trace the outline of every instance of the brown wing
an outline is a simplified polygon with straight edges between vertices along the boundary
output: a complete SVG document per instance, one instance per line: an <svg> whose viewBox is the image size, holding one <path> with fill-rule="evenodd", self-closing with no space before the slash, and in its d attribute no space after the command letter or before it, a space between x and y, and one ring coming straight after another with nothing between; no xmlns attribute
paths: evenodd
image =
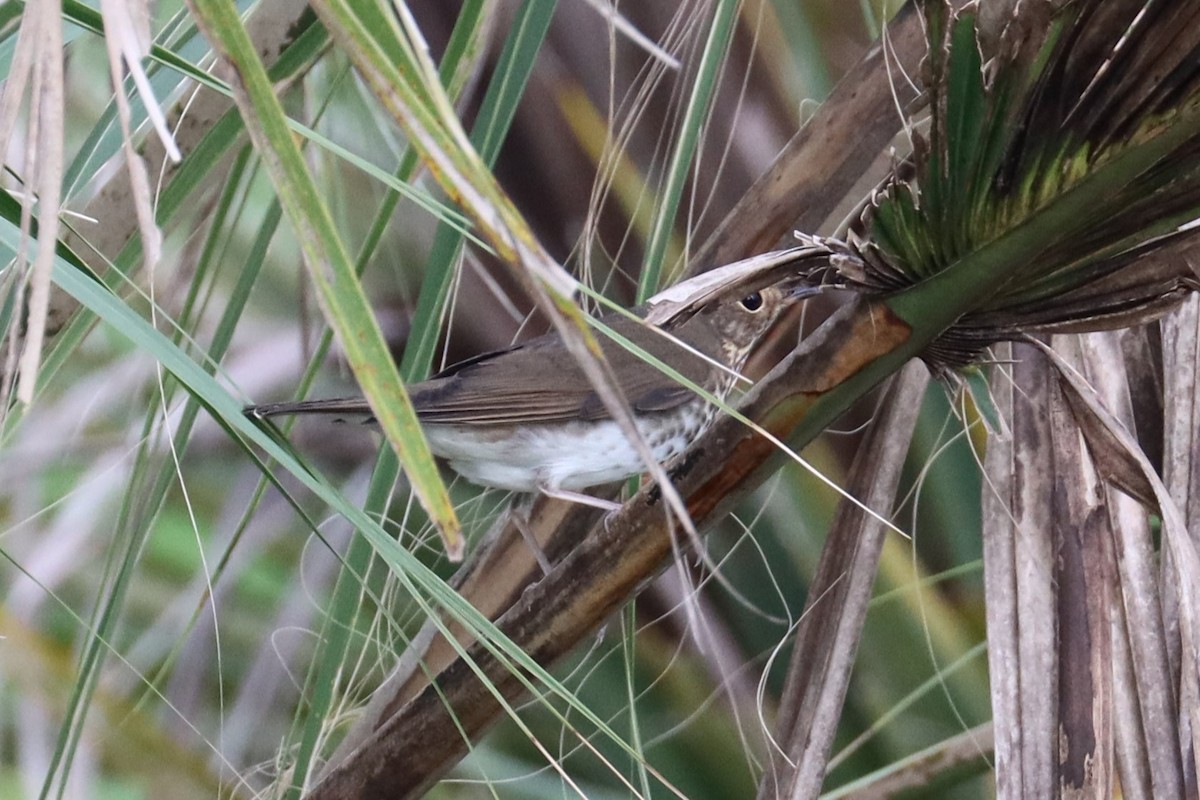
<svg viewBox="0 0 1200 800"><path fill-rule="evenodd" d="M420 418L430 422L482 425L605 419L611 416L574 359L550 337L543 337L512 349L489 354L454 366L429 381L409 387ZM693 395L690 391L601 335L601 346L614 371L618 384L636 411L666 411L687 402ZM710 366L663 336L646 334L640 324L621 316L603 321L661 360L668 361L693 382L702 382Z"/></svg>

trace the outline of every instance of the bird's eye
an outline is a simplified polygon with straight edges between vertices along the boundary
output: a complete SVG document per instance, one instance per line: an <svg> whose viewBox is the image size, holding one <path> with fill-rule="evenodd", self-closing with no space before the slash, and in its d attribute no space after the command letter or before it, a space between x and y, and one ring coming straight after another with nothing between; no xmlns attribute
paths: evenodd
<svg viewBox="0 0 1200 800"><path fill-rule="evenodd" d="M741 299L742 306L749 311L754 312L759 310L763 304L763 298L760 292L755 292Z"/></svg>

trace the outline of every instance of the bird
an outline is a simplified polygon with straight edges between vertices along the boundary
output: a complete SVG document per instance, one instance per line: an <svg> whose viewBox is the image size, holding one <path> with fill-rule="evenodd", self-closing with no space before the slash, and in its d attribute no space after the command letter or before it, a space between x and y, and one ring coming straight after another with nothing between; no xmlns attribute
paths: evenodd
<svg viewBox="0 0 1200 800"><path fill-rule="evenodd" d="M648 469L637 447L626 437L557 331L459 362L422 381L406 387L432 452L468 481L486 487L540 494L612 510L614 504L581 491L637 475ZM709 274L693 279L700 301L682 304L659 325L615 312L600 317L599 324L617 336L597 336L620 392L628 402L636 427L659 464L680 455L716 419L716 405L615 341L623 338L722 401L730 395L754 346L786 308L818 291L802 274L785 268L782 279L769 270L751 281L732 281L730 286L713 289ZM248 416L264 419L287 415L316 415L373 422L372 412L364 397L346 397L246 406ZM807 261L814 248L801 247L755 258L773 268ZM682 283L656 297L667 301L689 294ZM634 313L635 317L654 315L655 297Z"/></svg>

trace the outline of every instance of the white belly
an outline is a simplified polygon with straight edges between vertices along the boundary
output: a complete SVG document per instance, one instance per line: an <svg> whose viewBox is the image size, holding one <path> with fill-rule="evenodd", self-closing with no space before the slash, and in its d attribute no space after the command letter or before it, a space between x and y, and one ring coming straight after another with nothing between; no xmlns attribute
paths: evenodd
<svg viewBox="0 0 1200 800"><path fill-rule="evenodd" d="M525 425L515 432L508 427L427 424L424 429L435 454L448 460L450 467L473 483L516 491L535 491L539 486L576 491L621 480L645 471L646 467L636 450L613 421ZM713 415L694 405L669 415L671 423L665 427L639 422L639 428L660 464L683 451L707 425Z"/></svg>

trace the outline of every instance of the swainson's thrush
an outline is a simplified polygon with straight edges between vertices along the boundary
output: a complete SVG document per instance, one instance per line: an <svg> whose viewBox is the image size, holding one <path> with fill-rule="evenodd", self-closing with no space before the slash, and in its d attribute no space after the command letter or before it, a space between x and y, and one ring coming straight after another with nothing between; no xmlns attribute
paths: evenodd
<svg viewBox="0 0 1200 800"><path fill-rule="evenodd" d="M533 491L604 507L610 505L578 491L623 479L646 470L644 461L613 419L558 334L551 333L514 346L468 359L407 388L432 450L462 476L480 485L525 492ZM693 280L698 284L708 283L698 303L688 304L656 326L613 313L599 321L718 398L725 398L738 380L738 373L755 344L787 306L814 291L796 270L782 269L815 255L810 247L764 255L773 271L713 287L710 275ZM634 415L640 433L660 463L680 454L715 419L715 406L603 334L598 336L601 348ZM298 414L319 414L370 421L371 410L363 398L343 398L249 406L245 412L258 417ZM679 285L658 296L676 298L686 294ZM655 298L637 310L640 316L656 306Z"/></svg>

